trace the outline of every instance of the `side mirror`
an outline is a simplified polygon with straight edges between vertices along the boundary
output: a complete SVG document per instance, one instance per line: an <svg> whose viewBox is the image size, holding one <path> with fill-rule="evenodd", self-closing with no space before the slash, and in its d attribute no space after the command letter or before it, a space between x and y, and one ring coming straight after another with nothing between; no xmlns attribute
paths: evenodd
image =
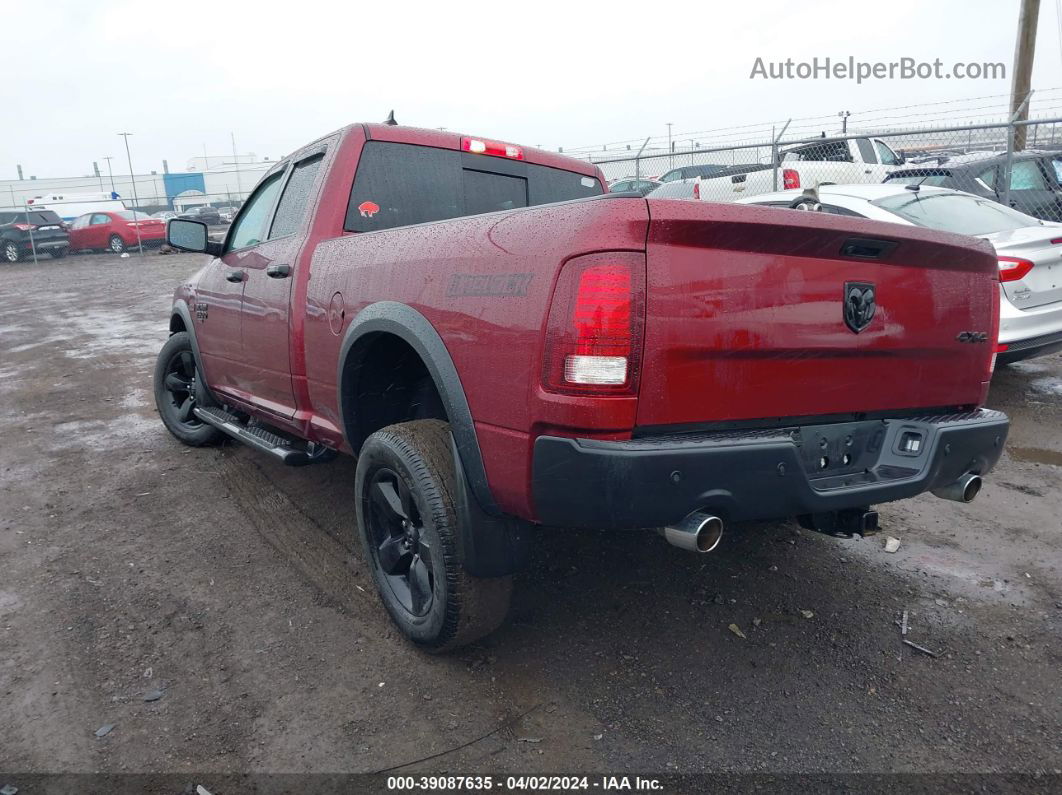
<svg viewBox="0 0 1062 795"><path fill-rule="evenodd" d="M204 222L176 218L172 218L167 223L167 243L175 248L185 251L208 253L217 256L221 250L221 245L209 239L207 226Z"/></svg>

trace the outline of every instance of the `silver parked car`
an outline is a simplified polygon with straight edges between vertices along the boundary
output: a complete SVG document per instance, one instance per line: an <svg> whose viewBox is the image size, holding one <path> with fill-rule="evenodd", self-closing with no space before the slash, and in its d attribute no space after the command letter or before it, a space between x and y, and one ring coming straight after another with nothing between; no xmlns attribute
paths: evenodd
<svg viewBox="0 0 1062 795"><path fill-rule="evenodd" d="M738 203L823 212L925 227L987 239L995 247L999 262L1001 295L998 361L1004 363L1062 351L1062 224L1043 221L988 199L959 191L922 185L902 185L889 182L884 184L826 185L808 191L790 190L742 198Z"/></svg>

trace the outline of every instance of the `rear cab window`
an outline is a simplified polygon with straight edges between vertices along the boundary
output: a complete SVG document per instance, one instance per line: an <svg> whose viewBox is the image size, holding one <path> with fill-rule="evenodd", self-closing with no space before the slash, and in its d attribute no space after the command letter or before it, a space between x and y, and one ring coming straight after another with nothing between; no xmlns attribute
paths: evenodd
<svg viewBox="0 0 1062 795"><path fill-rule="evenodd" d="M370 141L364 145L351 191L344 228L348 231L365 232L601 195L605 191L596 177L531 163L412 144Z"/></svg>
<svg viewBox="0 0 1062 795"><path fill-rule="evenodd" d="M853 162L852 154L847 140L839 140L837 141L825 141L795 148L784 152L782 157L783 161L809 161L820 162L824 161L839 162Z"/></svg>

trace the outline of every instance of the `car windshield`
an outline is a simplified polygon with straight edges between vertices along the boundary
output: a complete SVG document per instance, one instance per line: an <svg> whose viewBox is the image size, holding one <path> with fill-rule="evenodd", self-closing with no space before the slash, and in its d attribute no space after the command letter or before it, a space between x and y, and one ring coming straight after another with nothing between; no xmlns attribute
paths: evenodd
<svg viewBox="0 0 1062 795"><path fill-rule="evenodd" d="M0 213L0 224L15 223L23 223L28 222L35 225L45 225L58 224L62 221L57 214L52 211L20 211L18 212L8 212Z"/></svg>
<svg viewBox="0 0 1062 795"><path fill-rule="evenodd" d="M919 196L917 192L905 192L901 195L891 196L871 203L917 225L965 235L980 235L1040 225L1041 221L990 200L957 193Z"/></svg>
<svg viewBox="0 0 1062 795"><path fill-rule="evenodd" d="M150 216L144 213L135 211L121 211L116 213L120 218L127 220L141 220L150 218Z"/></svg>

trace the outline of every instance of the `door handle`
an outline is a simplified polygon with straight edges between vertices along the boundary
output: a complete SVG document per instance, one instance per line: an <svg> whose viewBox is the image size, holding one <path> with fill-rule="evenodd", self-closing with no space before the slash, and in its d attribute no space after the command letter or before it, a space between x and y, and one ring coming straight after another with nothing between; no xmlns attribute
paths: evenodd
<svg viewBox="0 0 1062 795"><path fill-rule="evenodd" d="M225 277L226 281L237 283L244 281L246 277L245 271L239 270L230 270Z"/></svg>
<svg viewBox="0 0 1062 795"><path fill-rule="evenodd" d="M284 264L276 264L266 267L266 273L269 277L278 279L287 277L291 274L291 269L290 265Z"/></svg>

